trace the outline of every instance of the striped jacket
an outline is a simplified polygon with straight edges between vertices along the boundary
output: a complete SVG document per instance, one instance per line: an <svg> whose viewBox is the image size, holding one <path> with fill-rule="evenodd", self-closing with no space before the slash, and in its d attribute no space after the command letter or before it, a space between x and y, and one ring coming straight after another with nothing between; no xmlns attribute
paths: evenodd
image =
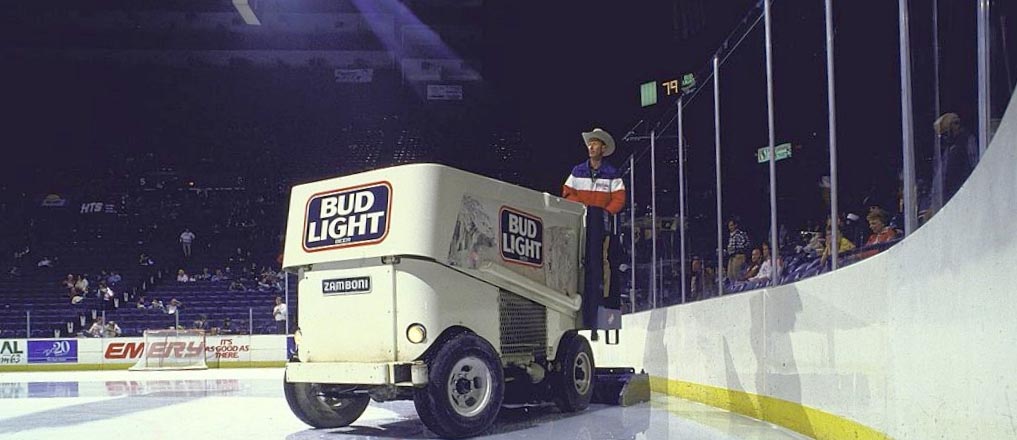
<svg viewBox="0 0 1017 440"><path fill-rule="evenodd" d="M588 206L600 207L613 214L620 212L624 207L626 198L623 180L619 170L604 160L598 170L591 170L588 160L584 162L574 167L563 187L563 197L569 200L580 202Z"/></svg>

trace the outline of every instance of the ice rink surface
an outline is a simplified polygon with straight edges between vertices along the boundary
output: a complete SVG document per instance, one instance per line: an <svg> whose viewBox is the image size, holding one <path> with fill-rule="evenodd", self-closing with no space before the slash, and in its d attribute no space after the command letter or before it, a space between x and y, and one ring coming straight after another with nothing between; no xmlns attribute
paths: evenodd
<svg viewBox="0 0 1017 440"><path fill-rule="evenodd" d="M191 371L167 371L29 372L0 374L0 439L67 439L98 438L118 440L192 439L432 439L438 437L426 429L417 417L412 402L404 401L371 404L362 417L350 427L328 430L315 430L302 423L289 410L282 391L283 369L218 369ZM484 438L537 440L656 439L753 439L770 440L807 438L777 426L699 404L662 395L655 395L651 402L625 408L593 404L588 410L574 414L560 414L552 405L503 409L490 435Z"/></svg>

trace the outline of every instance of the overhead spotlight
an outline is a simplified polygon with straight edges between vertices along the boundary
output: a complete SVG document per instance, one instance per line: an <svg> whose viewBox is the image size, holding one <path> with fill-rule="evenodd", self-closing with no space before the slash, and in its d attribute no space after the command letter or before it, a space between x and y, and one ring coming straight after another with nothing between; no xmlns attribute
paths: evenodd
<svg viewBox="0 0 1017 440"><path fill-rule="evenodd" d="M248 0L232 0L232 2L237 11L248 25L261 25L261 24L250 5Z"/></svg>

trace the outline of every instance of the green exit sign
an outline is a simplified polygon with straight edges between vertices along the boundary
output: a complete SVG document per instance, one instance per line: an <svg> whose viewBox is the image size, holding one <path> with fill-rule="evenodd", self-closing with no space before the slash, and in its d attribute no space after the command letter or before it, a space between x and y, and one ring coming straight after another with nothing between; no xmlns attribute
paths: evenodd
<svg viewBox="0 0 1017 440"><path fill-rule="evenodd" d="M641 107L647 107L653 105L657 103L657 85L656 81L652 81L645 83L641 84L640 89Z"/></svg>
<svg viewBox="0 0 1017 440"><path fill-rule="evenodd" d="M792 156L792 147L791 143L784 143L774 147L776 161L789 158ZM769 146L757 149L757 159L759 163L764 163L769 162L770 158L769 151Z"/></svg>

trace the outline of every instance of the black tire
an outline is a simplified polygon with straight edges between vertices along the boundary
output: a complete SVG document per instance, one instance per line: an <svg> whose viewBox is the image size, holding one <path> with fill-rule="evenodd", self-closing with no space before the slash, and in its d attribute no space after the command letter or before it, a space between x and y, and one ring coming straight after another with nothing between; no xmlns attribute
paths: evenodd
<svg viewBox="0 0 1017 440"><path fill-rule="evenodd" d="M325 395L324 388L321 384L305 383L290 383L284 379L284 394L291 410L298 419L315 428L337 428L350 425L364 413L370 401L370 397L366 394L360 395Z"/></svg>
<svg viewBox="0 0 1017 440"><path fill-rule="evenodd" d="M465 332L448 339L428 360L428 385L414 390L414 404L421 421L432 431L442 437L451 438L471 437L485 432L495 421L504 398L504 374L500 360L495 350L487 341L473 333Z"/></svg>
<svg viewBox="0 0 1017 440"><path fill-rule="evenodd" d="M555 362L555 370L551 376L552 396L557 407L563 412L574 412L586 409L590 403L594 392L595 366L594 359L590 345L587 339L573 330L563 335L557 353L557 358Z"/></svg>

